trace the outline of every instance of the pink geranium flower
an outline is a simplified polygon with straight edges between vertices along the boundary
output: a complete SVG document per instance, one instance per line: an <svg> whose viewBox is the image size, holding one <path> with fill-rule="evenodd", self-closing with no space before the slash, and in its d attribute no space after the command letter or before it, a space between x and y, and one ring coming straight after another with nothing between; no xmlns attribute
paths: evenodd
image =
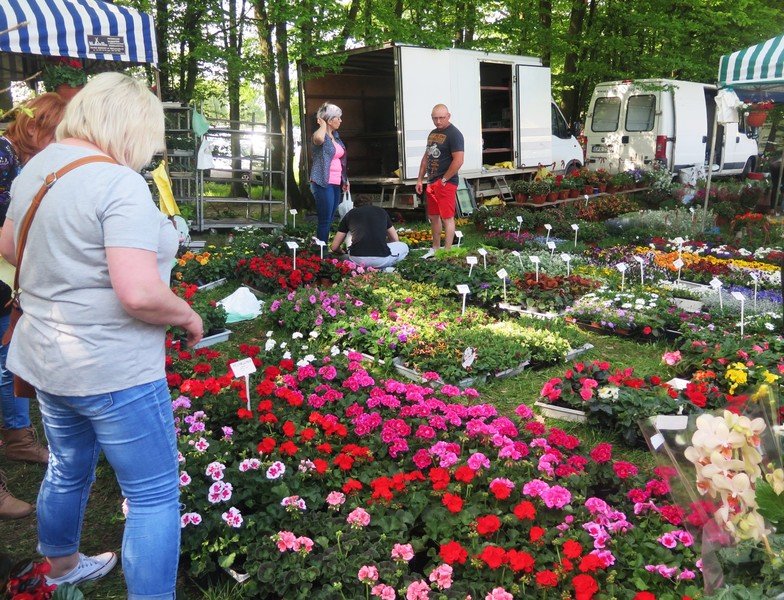
<svg viewBox="0 0 784 600"><path fill-rule="evenodd" d="M407 562L411 560L414 556L413 547L409 544L399 544L395 543L393 547L391 554L392 559L398 562Z"/></svg>

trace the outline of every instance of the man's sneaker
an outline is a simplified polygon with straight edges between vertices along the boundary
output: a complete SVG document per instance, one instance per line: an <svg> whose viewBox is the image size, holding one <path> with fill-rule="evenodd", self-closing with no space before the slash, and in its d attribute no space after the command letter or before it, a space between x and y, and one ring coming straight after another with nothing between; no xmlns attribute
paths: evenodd
<svg viewBox="0 0 784 600"><path fill-rule="evenodd" d="M422 257L422 259L427 259L432 258L435 254L435 250L432 248L431 247Z"/></svg>
<svg viewBox="0 0 784 600"><path fill-rule="evenodd" d="M77 566L68 573L58 578L45 577L47 585L57 585L68 584L78 585L84 582L100 579L110 572L117 562L117 555L111 551L90 557L80 553Z"/></svg>

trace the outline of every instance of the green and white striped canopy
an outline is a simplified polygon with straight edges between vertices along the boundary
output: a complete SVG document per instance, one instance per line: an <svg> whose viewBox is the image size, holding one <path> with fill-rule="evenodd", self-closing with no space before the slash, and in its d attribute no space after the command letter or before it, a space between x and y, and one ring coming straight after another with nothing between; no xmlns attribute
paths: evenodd
<svg viewBox="0 0 784 600"><path fill-rule="evenodd" d="M765 42L722 56L720 60L718 76L718 87L731 87L742 96L755 96L772 99L777 98L784 99L784 33Z"/></svg>

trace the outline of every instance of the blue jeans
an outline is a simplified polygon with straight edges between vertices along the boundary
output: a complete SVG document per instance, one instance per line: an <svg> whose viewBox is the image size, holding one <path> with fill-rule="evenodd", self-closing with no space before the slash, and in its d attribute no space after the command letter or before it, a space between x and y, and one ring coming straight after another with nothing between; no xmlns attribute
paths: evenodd
<svg viewBox="0 0 784 600"><path fill-rule="evenodd" d="M180 528L177 448L170 394L165 379L115 392L84 397L59 396L38 391L43 422L50 449L50 462L38 496L37 505L39 552L48 557L68 556L78 550L84 513L91 486L95 479L95 468L101 449L115 471L116 477L129 508L122 544L122 565L130 599L174 599L179 555Z"/></svg>
<svg viewBox="0 0 784 600"><path fill-rule="evenodd" d="M315 200L318 221L317 230L317 238L327 243L329 242L329 235L330 229L337 207L341 200L341 186L329 184L325 187L323 187L311 182L311 190Z"/></svg>
<svg viewBox="0 0 784 600"><path fill-rule="evenodd" d="M0 344L0 407L2 411L2 419L3 427L9 429L19 429L30 427L29 408L29 399L15 397L13 389L13 375L6 367L6 362L9 346ZM4 334L10 324L10 315L0 316L0 339Z"/></svg>

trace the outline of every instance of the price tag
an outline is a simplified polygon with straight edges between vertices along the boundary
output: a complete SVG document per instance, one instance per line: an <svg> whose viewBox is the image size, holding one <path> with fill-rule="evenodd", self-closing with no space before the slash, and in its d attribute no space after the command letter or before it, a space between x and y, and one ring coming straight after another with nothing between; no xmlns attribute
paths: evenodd
<svg viewBox="0 0 784 600"><path fill-rule="evenodd" d="M664 437L660 432L650 438L650 442L651 446L654 450L658 450L664 443Z"/></svg>
<svg viewBox="0 0 784 600"><path fill-rule="evenodd" d="M677 269L681 269L685 264L681 258L677 259L673 262L673 266Z"/></svg>
<svg viewBox="0 0 784 600"><path fill-rule="evenodd" d="M552 230L552 225L548 223L546 224L544 224L544 228L549 231Z"/></svg>
<svg viewBox="0 0 784 600"><path fill-rule="evenodd" d="M461 239L463 236L463 232L458 230L457 229L454 233L455 237L459 239Z"/></svg>
<svg viewBox="0 0 784 600"><path fill-rule="evenodd" d="M540 263L540 258L537 256L530 256L529 258L532 263L536 264Z"/></svg>
<svg viewBox="0 0 784 600"><path fill-rule="evenodd" d="M636 255L632 257L634 258L633 259L641 265L643 265L645 261L644 260L642 257Z"/></svg>
<svg viewBox="0 0 784 600"><path fill-rule="evenodd" d="M299 248L299 246L297 242L293 241L287 241L286 244L288 248L294 250Z"/></svg>
<svg viewBox="0 0 784 600"><path fill-rule="evenodd" d="M326 245L324 241L320 239L316 239L315 242L317 246L321 247Z"/></svg>
<svg viewBox="0 0 784 600"><path fill-rule="evenodd" d="M524 223L523 222L523 217L520 215L519 214L516 218L517 222L520 224Z"/></svg>
<svg viewBox="0 0 784 600"><path fill-rule="evenodd" d="M252 358L249 357L244 359L231 363L230 367L235 377L239 378L253 373L257 370Z"/></svg>
<svg viewBox="0 0 784 600"><path fill-rule="evenodd" d="M567 253L562 253L561 252L560 257L563 261L568 263L571 259L571 256Z"/></svg>
<svg viewBox="0 0 784 600"><path fill-rule="evenodd" d="M476 358L476 349L469 347L464 350L463 356L462 367L466 369L471 366L474 362Z"/></svg>
<svg viewBox="0 0 784 600"><path fill-rule="evenodd" d="M503 268L498 271L497 272L497 276L501 279L505 279L508 275L507 271Z"/></svg>
<svg viewBox="0 0 784 600"><path fill-rule="evenodd" d="M616 263L616 267L619 272L623 273L627 270L628 266L625 262L621 262L617 264Z"/></svg>
<svg viewBox="0 0 784 600"><path fill-rule="evenodd" d="M556 249L556 245L555 242L551 241L547 242L547 248L553 251Z"/></svg>
<svg viewBox="0 0 784 600"><path fill-rule="evenodd" d="M297 209L290 209L289 212L289 214L293 215L297 215L298 213Z"/></svg>
<svg viewBox="0 0 784 600"><path fill-rule="evenodd" d="M717 278L713 278L709 283L709 284L712 288L717 289L721 288L724 284Z"/></svg>
<svg viewBox="0 0 784 600"><path fill-rule="evenodd" d="M737 291L732 291L734 292L731 292L732 297L739 301L739 302L743 303L745 302L745 298L742 293Z"/></svg>
<svg viewBox="0 0 784 600"><path fill-rule="evenodd" d="M470 289L468 285L462 284L458 284L456 287L457 291L462 295L470 294Z"/></svg>
<svg viewBox="0 0 784 600"><path fill-rule="evenodd" d="M579 229L579 225L577 224L572 224L571 227L576 233ZM586 197L587 199L587 196Z"/></svg>
<svg viewBox="0 0 784 600"><path fill-rule="evenodd" d="M488 254L487 250L483 248L479 248L477 251L480 255L484 257L485 256Z"/></svg>
<svg viewBox="0 0 784 600"><path fill-rule="evenodd" d="M475 256L467 256L466 259L468 265L474 265L478 264L478 258Z"/></svg>

